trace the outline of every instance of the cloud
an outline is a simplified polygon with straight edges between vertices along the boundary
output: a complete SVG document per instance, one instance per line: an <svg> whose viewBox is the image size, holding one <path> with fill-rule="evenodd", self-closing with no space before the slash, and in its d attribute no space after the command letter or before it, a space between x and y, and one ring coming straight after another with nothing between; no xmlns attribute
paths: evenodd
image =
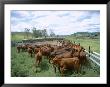
<svg viewBox="0 0 110 87"><path fill-rule="evenodd" d="M64 13L66 14L60 14L56 16L62 17L71 15L68 13Z"/></svg>
<svg viewBox="0 0 110 87"><path fill-rule="evenodd" d="M38 29L47 29L48 33L51 28L55 33L56 34L64 35L65 34L71 34L77 32L93 32L100 31L100 11L93 10L91 11L11 11L11 31L24 31L24 28L28 28L33 29L31 28L36 27Z"/></svg>

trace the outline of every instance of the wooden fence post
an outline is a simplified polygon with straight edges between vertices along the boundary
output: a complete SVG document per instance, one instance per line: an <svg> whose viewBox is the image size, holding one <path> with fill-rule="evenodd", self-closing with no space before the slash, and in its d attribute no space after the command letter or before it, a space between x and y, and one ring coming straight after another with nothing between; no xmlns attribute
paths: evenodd
<svg viewBox="0 0 110 87"><path fill-rule="evenodd" d="M89 47L89 58L90 56L90 45Z"/></svg>

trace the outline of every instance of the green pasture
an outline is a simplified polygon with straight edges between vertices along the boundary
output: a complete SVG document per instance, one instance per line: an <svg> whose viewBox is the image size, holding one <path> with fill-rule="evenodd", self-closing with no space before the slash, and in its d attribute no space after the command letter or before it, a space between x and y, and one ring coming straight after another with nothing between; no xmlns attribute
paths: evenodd
<svg viewBox="0 0 110 87"><path fill-rule="evenodd" d="M80 38L82 37L78 38L71 36L67 36L69 37L64 38L70 40L74 43L75 40L76 43L80 43L80 45L84 47L88 52L89 49L89 45L91 49L91 50L95 52L100 53L100 39L95 39L84 37Z"/></svg>
<svg viewBox="0 0 110 87"><path fill-rule="evenodd" d="M11 50L11 76L14 77L58 77L60 76L60 72L59 74L58 69L56 73L55 74L52 64L49 63L47 58L43 57L42 60L42 62L40 66L39 67L35 67L35 58L33 55L32 59L27 52L23 52L19 53L16 52L16 47L12 47ZM96 77L100 76L100 71L99 67L94 64L94 63L89 60L89 63L85 66L83 66L81 70L78 74L73 71L70 71L66 72L66 76L71 77ZM72 36L67 36L69 37L64 38L70 40L74 43L75 40L76 43L80 43L80 45L84 47L87 51L90 45L91 49L91 50L96 52L100 53L100 39L94 39L85 37L81 38L77 38ZM31 33L28 38L23 34L18 33L20 34L15 34L10 37L12 37L11 40L14 41L22 41L20 40L27 38L25 39L31 38L32 38L32 37Z"/></svg>
<svg viewBox="0 0 110 87"><path fill-rule="evenodd" d="M13 33L15 34L11 34L11 40L14 41L20 41L24 39L31 39L32 38L32 34L29 34L28 37L23 33Z"/></svg>
<svg viewBox="0 0 110 87"><path fill-rule="evenodd" d="M39 67L35 67L35 59L34 55L31 59L30 55L26 52L17 53L16 50L16 48L14 47L12 47L11 52L11 76L14 77L57 77L61 76L59 72L58 73L58 69L56 73L54 71L53 65L49 63L47 58L45 57L42 58L42 62L40 66ZM100 74L99 70L100 70L94 63L90 62L85 66L84 65L79 73L75 73L74 71L70 71L66 72L65 76L70 77L96 77L100 76Z"/></svg>

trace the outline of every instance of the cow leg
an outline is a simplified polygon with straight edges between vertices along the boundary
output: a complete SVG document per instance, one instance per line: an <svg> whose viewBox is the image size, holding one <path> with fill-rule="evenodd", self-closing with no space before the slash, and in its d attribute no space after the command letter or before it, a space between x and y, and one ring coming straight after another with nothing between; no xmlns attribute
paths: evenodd
<svg viewBox="0 0 110 87"><path fill-rule="evenodd" d="M41 64L42 58L39 59L39 64Z"/></svg>
<svg viewBox="0 0 110 87"><path fill-rule="evenodd" d="M20 53L20 48L17 48L17 52Z"/></svg>
<svg viewBox="0 0 110 87"><path fill-rule="evenodd" d="M36 60L36 66L39 66L40 62L39 60Z"/></svg>
<svg viewBox="0 0 110 87"><path fill-rule="evenodd" d="M32 54L31 52L31 56L32 58Z"/></svg>
<svg viewBox="0 0 110 87"><path fill-rule="evenodd" d="M49 56L49 63L52 63L50 61L52 60Z"/></svg>
<svg viewBox="0 0 110 87"><path fill-rule="evenodd" d="M49 57L49 64L51 60Z"/></svg>
<svg viewBox="0 0 110 87"><path fill-rule="evenodd" d="M38 62L37 66L39 66L40 62L40 60L38 60Z"/></svg>
<svg viewBox="0 0 110 87"><path fill-rule="evenodd" d="M38 66L38 60L36 59L35 67L36 66Z"/></svg>
<svg viewBox="0 0 110 87"><path fill-rule="evenodd" d="M19 50L17 49L18 54L19 52Z"/></svg>
<svg viewBox="0 0 110 87"><path fill-rule="evenodd" d="M56 67L57 66L53 65L54 69L55 74L56 72Z"/></svg>
<svg viewBox="0 0 110 87"><path fill-rule="evenodd" d="M64 76L64 69L65 71L64 67L60 67L61 75L62 76Z"/></svg>
<svg viewBox="0 0 110 87"><path fill-rule="evenodd" d="M84 58L84 65L88 64L87 63L87 58Z"/></svg>
<svg viewBox="0 0 110 87"><path fill-rule="evenodd" d="M58 65L58 69L61 74L60 68Z"/></svg>
<svg viewBox="0 0 110 87"><path fill-rule="evenodd" d="M77 73L78 73L81 65L79 64L78 65L77 64L75 68L76 72Z"/></svg>

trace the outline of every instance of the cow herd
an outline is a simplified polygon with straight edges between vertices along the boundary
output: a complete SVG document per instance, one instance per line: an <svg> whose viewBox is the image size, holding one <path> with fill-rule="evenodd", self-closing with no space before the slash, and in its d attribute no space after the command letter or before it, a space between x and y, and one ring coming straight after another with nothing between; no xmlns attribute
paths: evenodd
<svg viewBox="0 0 110 87"><path fill-rule="evenodd" d="M35 58L35 64L37 67L41 64L44 57L42 56L45 56L48 60L49 63L52 64L53 68L54 66L55 74L56 72L57 67L62 76L64 76L65 71L69 70L73 70L78 73L80 70L83 64L86 64L87 61L86 54L84 47L83 47L79 44L72 43L71 41L65 40L61 40L56 42L60 43L60 47L59 45L45 44L39 44L41 45L36 44L32 45L34 44L27 44L19 45L15 48L17 48L17 51L18 53L23 52L28 52L28 53L30 56Z"/></svg>

